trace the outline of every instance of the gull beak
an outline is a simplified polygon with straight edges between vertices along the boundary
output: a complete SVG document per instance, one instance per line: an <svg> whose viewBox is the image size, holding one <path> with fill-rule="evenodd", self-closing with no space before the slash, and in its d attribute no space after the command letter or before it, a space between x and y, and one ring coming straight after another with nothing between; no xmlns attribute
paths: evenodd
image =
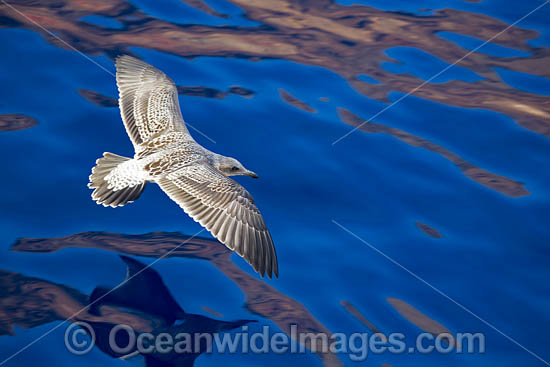
<svg viewBox="0 0 550 367"><path fill-rule="evenodd" d="M259 178L259 176L255 173L252 171L248 171L247 170L246 175L251 177L254 178Z"/></svg>

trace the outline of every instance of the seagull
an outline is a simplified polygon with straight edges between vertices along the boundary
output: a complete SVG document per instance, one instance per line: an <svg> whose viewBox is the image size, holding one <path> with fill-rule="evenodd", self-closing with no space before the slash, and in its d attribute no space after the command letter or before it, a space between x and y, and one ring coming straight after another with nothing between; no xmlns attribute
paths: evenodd
<svg viewBox="0 0 550 367"><path fill-rule="evenodd" d="M134 158L129 158L106 152L98 159L90 177L88 187L93 189L92 199L102 206L119 207L137 200L148 182L154 182L193 219L198 222L223 244L240 255L263 277L266 272L270 279L273 273L278 278L278 265L276 253L270 233L260 212L255 205L253 197L247 190L228 176L243 175L258 178L257 174L247 169L236 159L211 152L197 143L187 129L180 110L177 88L174 82L160 70L134 57L123 55L115 59L116 77L119 94L119 107L124 125L135 151Z"/></svg>

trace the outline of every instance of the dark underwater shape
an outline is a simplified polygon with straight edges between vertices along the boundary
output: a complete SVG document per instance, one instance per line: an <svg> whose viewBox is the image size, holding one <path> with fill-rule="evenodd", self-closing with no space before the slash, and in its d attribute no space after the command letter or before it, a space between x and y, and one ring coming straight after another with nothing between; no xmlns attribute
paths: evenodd
<svg viewBox="0 0 550 367"><path fill-rule="evenodd" d="M112 304L120 306L132 308L137 310L164 318L168 324L172 324L176 319L181 319L185 317L185 313L175 300L157 272L138 261L127 256L120 255L120 257L125 263L127 267L127 274L125 279L121 285L110 289L103 287L96 287L90 297L90 312L97 315L99 311L100 306L104 304Z"/></svg>
<svg viewBox="0 0 550 367"><path fill-rule="evenodd" d="M120 255L127 267L127 275L122 285L109 289L101 287L95 288L90 297L90 313L100 316L100 306L107 304L141 312L141 317L161 317L164 322L159 328L146 332L155 335L162 333L169 333L175 341L178 334L183 333L191 335L191 345L188 346L190 351L182 353L153 353L144 355L147 367L170 366L192 366L196 358L201 354L207 351L209 347L204 339L199 339L199 347L195 343L195 335L206 334L212 335L238 328L256 320L221 321L197 314L186 314L176 302L160 276L154 269L128 256ZM87 322L93 328L96 338L96 344L101 351L115 358L135 354L137 350L131 350L123 355L113 350L109 343L110 331L118 324L103 322ZM121 331L115 334L115 340L118 346L126 346L129 342L128 333ZM139 332L139 328L131 327L135 330Z"/></svg>
<svg viewBox="0 0 550 367"><path fill-rule="evenodd" d="M187 316L182 324L172 326L157 331L170 334L175 340L177 334L184 333L191 335L193 341L192 345L188 346L193 352L181 354L182 353L157 353L144 356L145 358L147 367L172 366L192 366L195 359L201 354L206 352L210 347L204 338L199 340L199 345L195 344L194 339L195 335L201 335L208 334L212 335L233 330L255 321L256 320L247 320L225 321L217 320L199 315L191 314Z"/></svg>
<svg viewBox="0 0 550 367"><path fill-rule="evenodd" d="M243 307L253 313L271 320L286 334L290 336L292 325L297 325L297 333L306 333L310 332L332 334L330 330L318 320L304 305L244 271L230 259L232 252L216 240L206 238L186 236L176 232L156 232L139 235L129 235L105 232L96 232L90 231L57 238L21 238L12 246L12 251L21 252L47 253L61 250L67 247L73 247L94 248L137 256L143 256L155 258L164 257L184 257L208 261L232 282L241 289L245 296L245 301ZM327 366L338 366L343 365L337 355L330 352L324 353L317 353L318 358ZM311 349L311 345L306 344L306 348Z"/></svg>
<svg viewBox="0 0 550 367"><path fill-rule="evenodd" d="M249 320L221 321L197 314L187 314L177 305L157 272L149 267L129 282L131 286L116 294L108 303L102 303L96 313L87 312L87 296L70 287L8 271L0 270L0 335L15 335L14 326L32 328L56 321L66 320L84 322L91 326L95 335L95 345L104 353L114 358L119 358L123 356L113 350L109 344L109 334L113 327L122 324L130 326L136 334L149 333L156 335L165 332L175 337L178 333L187 333L191 335L190 341L194 342L194 334L212 334L229 331L255 321ZM195 359L206 350L207 345L200 344L200 349L193 344L189 347L191 352L160 354L155 353L145 356L146 366L192 366ZM162 310L160 299L149 306L144 305L143 294L150 287L156 287L161 290L154 294L148 294L147 299L152 301L152 296L157 296L167 303L166 310ZM128 268L129 274L135 275L147 267L138 261L121 255ZM128 334L122 331L115 334L117 345L124 348L128 343ZM177 313L178 322L174 323L176 316L167 314L169 309ZM141 294L137 291L142 288Z"/></svg>

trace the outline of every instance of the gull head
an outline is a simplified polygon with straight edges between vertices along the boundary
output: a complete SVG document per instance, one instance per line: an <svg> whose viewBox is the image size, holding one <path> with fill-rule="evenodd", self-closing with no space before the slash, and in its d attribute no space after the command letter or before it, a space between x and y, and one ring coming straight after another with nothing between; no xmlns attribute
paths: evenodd
<svg viewBox="0 0 550 367"><path fill-rule="evenodd" d="M252 171L246 169L239 161L235 159L230 157L226 157L218 155L218 156L214 163L214 167L220 171L220 172L226 176L244 175L256 178L260 177Z"/></svg>

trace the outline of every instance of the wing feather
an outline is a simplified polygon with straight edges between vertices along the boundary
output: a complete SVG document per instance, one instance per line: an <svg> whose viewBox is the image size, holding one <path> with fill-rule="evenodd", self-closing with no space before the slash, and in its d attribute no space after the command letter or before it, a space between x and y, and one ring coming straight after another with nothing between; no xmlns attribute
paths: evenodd
<svg viewBox="0 0 550 367"><path fill-rule="evenodd" d="M258 271L263 277L265 273L271 278L273 273L278 276L276 254L271 236L259 211L255 205L252 196L239 184L223 175L208 164L204 163L187 166L169 174L158 181L160 188L173 200L178 203L184 211L203 226L230 249L234 250Z"/></svg>
<svg viewBox="0 0 550 367"><path fill-rule="evenodd" d="M117 70L116 76L119 93L119 107L126 130L135 147L147 142L158 136L169 132L176 131L185 133L190 137L189 133L185 125L180 109L177 89L173 81L161 71L142 61L127 55L117 57L115 65Z"/></svg>

